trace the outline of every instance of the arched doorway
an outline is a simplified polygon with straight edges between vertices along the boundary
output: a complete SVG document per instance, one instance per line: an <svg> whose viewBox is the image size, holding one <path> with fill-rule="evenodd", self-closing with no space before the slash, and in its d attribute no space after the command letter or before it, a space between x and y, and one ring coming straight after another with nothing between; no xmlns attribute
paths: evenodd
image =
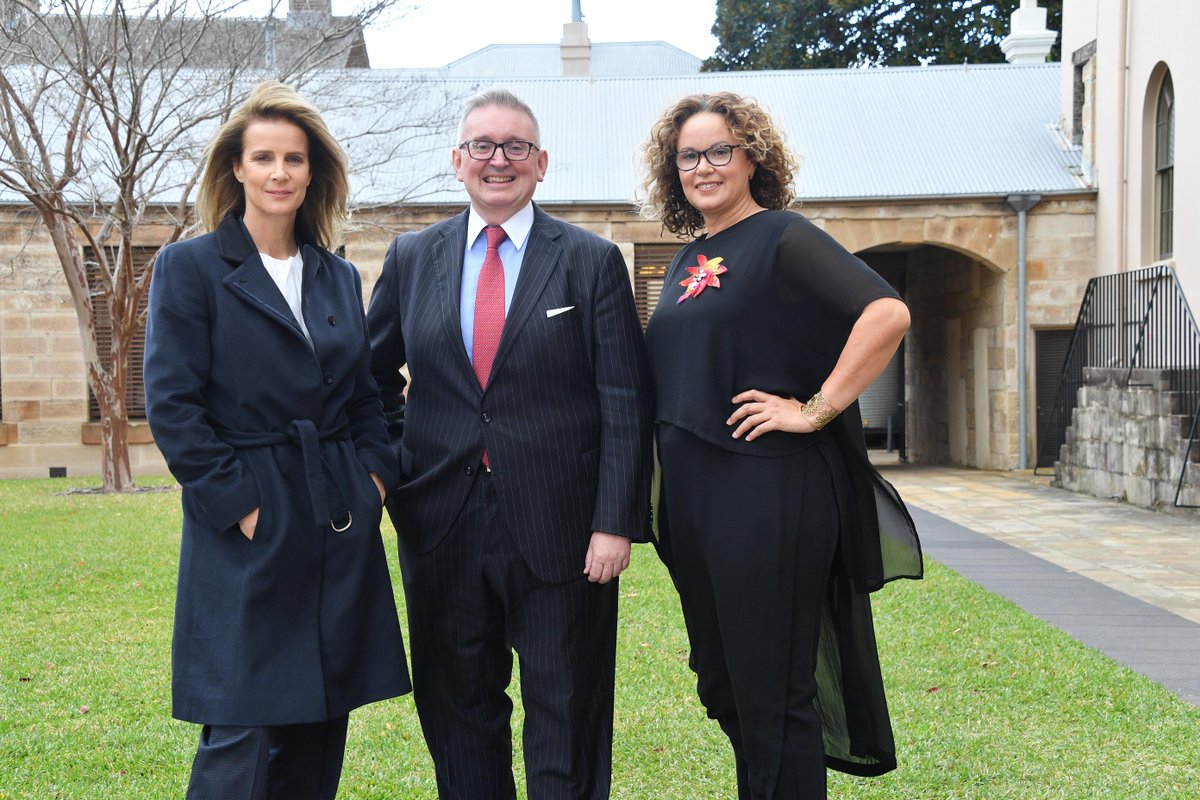
<svg viewBox="0 0 1200 800"><path fill-rule="evenodd" d="M863 407L874 407L890 401L902 407L903 452L912 462L998 468L1008 457L1009 426L997 423L1011 401L1009 374L1016 368L1005 344L1007 274L967 253L932 244L886 244L863 250L856 254L893 284L911 307L912 325L894 369L885 372L864 396Z"/></svg>

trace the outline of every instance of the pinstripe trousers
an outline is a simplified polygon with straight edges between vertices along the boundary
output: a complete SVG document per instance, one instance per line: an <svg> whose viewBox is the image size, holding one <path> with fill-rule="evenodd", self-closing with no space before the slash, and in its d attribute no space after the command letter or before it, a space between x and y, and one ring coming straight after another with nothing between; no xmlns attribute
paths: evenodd
<svg viewBox="0 0 1200 800"><path fill-rule="evenodd" d="M405 550L401 539L401 560L408 614L415 700L423 732L434 762L439 795L443 800L512 800L516 795L512 767L511 701L506 691L511 679L513 650L519 656L521 693L525 714L523 740L527 790L530 800L599 800L610 796L611 756L618 586L616 580L604 585L589 583L583 575L561 584L544 583L530 571L501 519L492 475L480 469L459 516L444 539L431 553L417 554Z"/></svg>

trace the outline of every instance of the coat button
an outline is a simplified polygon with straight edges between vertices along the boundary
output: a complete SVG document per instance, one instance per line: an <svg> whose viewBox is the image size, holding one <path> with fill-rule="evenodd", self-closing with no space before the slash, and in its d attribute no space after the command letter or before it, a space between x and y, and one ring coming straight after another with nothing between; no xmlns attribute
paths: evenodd
<svg viewBox="0 0 1200 800"><path fill-rule="evenodd" d="M327 386L333 383L333 376L329 373L325 373L323 377L324 382Z"/></svg>
<svg viewBox="0 0 1200 800"><path fill-rule="evenodd" d="M467 466L465 469L466 475L471 476L474 474L475 470L476 469L472 466Z"/></svg>
<svg viewBox="0 0 1200 800"><path fill-rule="evenodd" d="M336 326L337 322L335 315L332 314L328 316L328 323L332 326Z"/></svg>
<svg viewBox="0 0 1200 800"><path fill-rule="evenodd" d="M481 418L482 422L486 424L491 422L491 418L489 413L485 411L481 414Z"/></svg>

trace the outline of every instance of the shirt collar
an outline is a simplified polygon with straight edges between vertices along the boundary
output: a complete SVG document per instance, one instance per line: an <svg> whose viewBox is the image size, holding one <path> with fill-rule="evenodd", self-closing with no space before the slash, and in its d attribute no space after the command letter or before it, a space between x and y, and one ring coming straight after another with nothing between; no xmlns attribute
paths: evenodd
<svg viewBox="0 0 1200 800"><path fill-rule="evenodd" d="M529 236L534 219L533 203L530 201L511 217L499 225L504 229L506 236L518 251L522 250ZM467 241L469 246L473 243L487 224L472 205L469 212L467 228Z"/></svg>

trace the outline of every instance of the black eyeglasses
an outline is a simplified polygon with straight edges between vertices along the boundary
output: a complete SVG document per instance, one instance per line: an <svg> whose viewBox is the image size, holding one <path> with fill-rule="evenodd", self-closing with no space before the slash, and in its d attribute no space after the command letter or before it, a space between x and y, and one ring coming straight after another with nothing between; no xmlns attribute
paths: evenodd
<svg viewBox="0 0 1200 800"><path fill-rule="evenodd" d="M498 147L509 161L522 161L527 159L532 151L539 148L533 143L520 140L513 140L501 143L484 140L468 140L458 146L465 149L470 158L477 160L490 160Z"/></svg>
<svg viewBox="0 0 1200 800"><path fill-rule="evenodd" d="M670 154L670 157L679 171L692 171L698 167L702 156L711 166L716 167L727 165L731 162L735 150L744 145L721 144L714 145L702 151L687 149Z"/></svg>

